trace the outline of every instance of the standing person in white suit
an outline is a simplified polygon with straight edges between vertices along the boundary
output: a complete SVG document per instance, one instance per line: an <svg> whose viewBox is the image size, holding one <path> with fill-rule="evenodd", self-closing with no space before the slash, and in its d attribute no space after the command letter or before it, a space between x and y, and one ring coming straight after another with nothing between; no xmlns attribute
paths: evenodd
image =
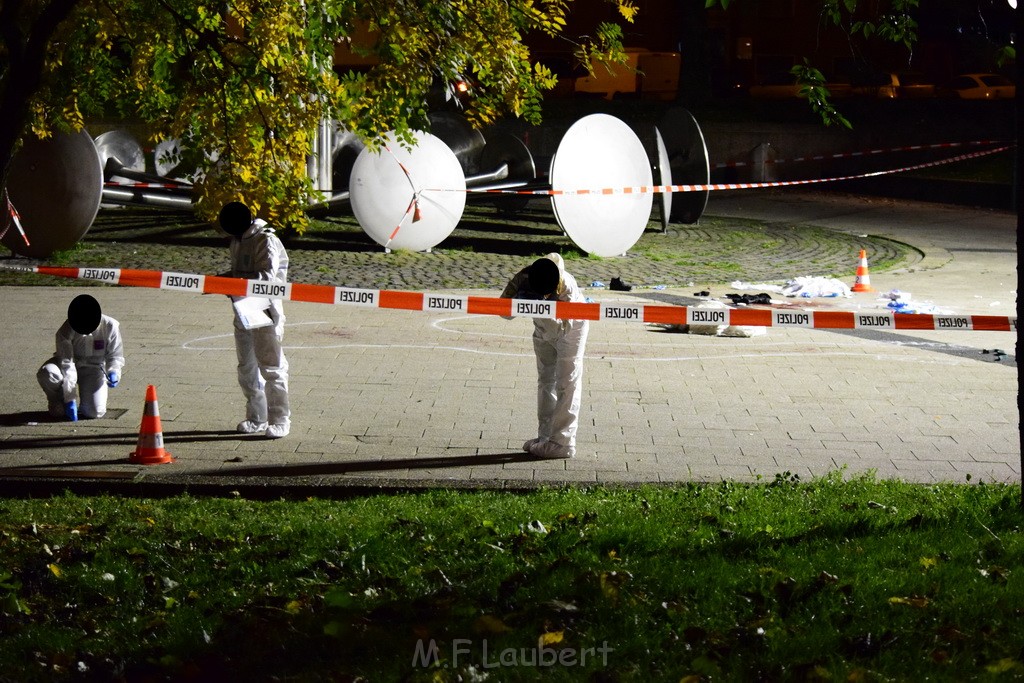
<svg viewBox="0 0 1024 683"><path fill-rule="evenodd" d="M238 381L247 401L245 419L237 425L237 432L251 434L262 432L269 438L282 438L290 432L290 409L288 391L288 364L282 346L285 318L281 299L264 299L243 298L235 301L234 333L238 366ZM271 227L263 220L254 218L248 207L240 202L231 202L222 208L219 215L220 226L232 237L230 247L232 277L283 282L287 281L288 257L285 248Z"/></svg>
<svg viewBox="0 0 1024 683"><path fill-rule="evenodd" d="M538 371L538 437L524 443L523 450L541 458L558 459L574 457L582 393L583 359L589 328L589 320L561 320L534 318L533 341ZM583 302L585 298L572 275L565 271L563 259L559 254L553 253L539 259L513 277L500 295L505 298Z"/></svg>
<svg viewBox="0 0 1024 683"><path fill-rule="evenodd" d="M109 389L118 385L124 365L123 344L118 321L102 313L100 305L94 297L84 294L75 297L69 305L67 319L56 333L56 353L37 371L37 379L48 400L48 412L55 417L65 417L72 421L104 417Z"/></svg>

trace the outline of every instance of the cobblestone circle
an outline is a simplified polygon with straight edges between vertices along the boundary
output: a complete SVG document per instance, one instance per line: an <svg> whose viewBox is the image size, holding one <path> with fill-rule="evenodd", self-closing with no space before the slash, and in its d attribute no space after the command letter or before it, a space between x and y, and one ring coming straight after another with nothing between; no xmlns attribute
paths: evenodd
<svg viewBox="0 0 1024 683"><path fill-rule="evenodd" d="M290 259L289 279L294 282L382 289L432 290L447 289L501 289L511 275L537 257L553 251L563 253L568 269L584 287L616 277L639 288L726 285L735 281L779 284L799 276L829 276L852 281L861 248L867 250L873 271L911 266L923 257L909 246L877 237L852 235L807 225L794 225L705 215L695 225L670 225L666 232L653 218L641 239L625 256L610 258L589 257L581 253L559 227L546 200L534 200L514 215L501 214L491 205L469 205L454 232L429 253L387 252L366 235L351 214L316 220L304 234L282 234ZM42 261L9 255L0 258L0 266L61 265L126 268L208 274L221 273L228 269L227 239L209 224L196 222L190 214L142 207L103 208L88 233L75 248ZM0 270L0 285L96 284Z"/></svg>

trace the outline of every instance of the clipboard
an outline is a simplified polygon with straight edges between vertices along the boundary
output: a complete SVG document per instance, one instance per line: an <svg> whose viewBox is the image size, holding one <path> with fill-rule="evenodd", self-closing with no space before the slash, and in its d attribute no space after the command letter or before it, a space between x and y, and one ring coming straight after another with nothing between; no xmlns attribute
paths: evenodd
<svg viewBox="0 0 1024 683"><path fill-rule="evenodd" d="M250 330L273 325L274 321L270 313L272 302L268 297L231 297L235 315L245 329Z"/></svg>

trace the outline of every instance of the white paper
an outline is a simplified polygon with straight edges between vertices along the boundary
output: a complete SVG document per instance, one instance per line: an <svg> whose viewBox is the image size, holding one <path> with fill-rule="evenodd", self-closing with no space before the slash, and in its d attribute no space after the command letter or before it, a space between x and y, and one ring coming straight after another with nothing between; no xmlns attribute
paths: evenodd
<svg viewBox="0 0 1024 683"><path fill-rule="evenodd" d="M232 297L235 314L245 329L249 330L272 325L273 321L270 315L271 300L264 297Z"/></svg>

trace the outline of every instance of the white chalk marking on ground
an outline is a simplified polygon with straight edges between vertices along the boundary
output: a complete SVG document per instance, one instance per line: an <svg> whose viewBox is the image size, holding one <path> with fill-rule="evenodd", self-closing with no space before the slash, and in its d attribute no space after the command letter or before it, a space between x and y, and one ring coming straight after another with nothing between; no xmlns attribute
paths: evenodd
<svg viewBox="0 0 1024 683"><path fill-rule="evenodd" d="M528 353L509 353L463 347L414 344L400 344L392 343L382 344L352 342L348 343L326 344L283 345L284 349L290 351L335 349L342 348L357 348L384 349L395 348L433 350L446 350L489 355L494 355L514 357L527 357L533 355ZM183 342L181 346L184 350L197 351L235 351L233 332L224 334L200 337ZM325 321L309 322L286 324L286 328L304 325L326 325L335 324ZM213 340L226 340L230 342L222 346L206 346L200 344Z"/></svg>
<svg viewBox="0 0 1024 683"><path fill-rule="evenodd" d="M669 344L589 341L585 356L589 361L642 362L707 362L729 360L807 357L807 341L770 341L753 340L759 348L801 345L801 349L789 352L769 351L739 352L735 349L716 349L705 347L697 354L646 357L609 355L600 351L600 346L627 344L631 347L664 348ZM451 345L347 342L326 344L284 345L285 350L292 351L337 349L342 348L391 349L404 349L434 351L450 351L515 358L532 357L532 352L518 353ZM873 359L881 362L895 360L931 365L960 365L961 358L920 358L904 355L877 353L860 353L838 350L844 348L866 349L867 343L830 343L831 350L814 349L813 357L853 357ZM199 337L183 342L181 348L192 351L234 351L233 333ZM523 339L522 335L456 330L445 327L444 322L466 318L462 316L434 320L431 326L442 332L461 335L495 336L512 339ZM748 343L746 338L691 336L700 343L713 340L717 343ZM336 324L327 320L286 324L286 327ZM903 342L871 342L897 346L904 346ZM215 340L225 340L225 345L205 345Z"/></svg>

